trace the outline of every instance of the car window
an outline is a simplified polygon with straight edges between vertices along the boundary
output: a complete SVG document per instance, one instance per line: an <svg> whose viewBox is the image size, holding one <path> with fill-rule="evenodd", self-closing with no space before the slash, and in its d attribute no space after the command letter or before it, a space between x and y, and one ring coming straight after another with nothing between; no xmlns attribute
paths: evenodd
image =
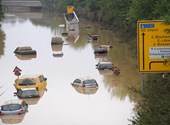
<svg viewBox="0 0 170 125"><path fill-rule="evenodd" d="M29 98L33 97L31 98L38 96L38 91L34 90L25 90L27 91L23 91L21 95L22 97L26 98L31 97Z"/></svg>
<svg viewBox="0 0 170 125"><path fill-rule="evenodd" d="M19 80L19 85L23 86L28 85L35 85L36 84L35 79L26 79L22 80Z"/></svg>
<svg viewBox="0 0 170 125"><path fill-rule="evenodd" d="M40 76L39 77L40 83L44 81L44 77L42 75Z"/></svg>
<svg viewBox="0 0 170 125"><path fill-rule="evenodd" d="M12 111L17 110L21 108L21 105L17 104L9 104L11 105L6 105L2 106L2 110L5 111Z"/></svg>
<svg viewBox="0 0 170 125"><path fill-rule="evenodd" d="M74 83L79 83L80 85L81 81L80 79L76 79L75 81L74 79Z"/></svg>
<svg viewBox="0 0 170 125"><path fill-rule="evenodd" d="M90 79L92 80L87 80L83 81L83 84L96 84L96 80Z"/></svg>
<svg viewBox="0 0 170 125"><path fill-rule="evenodd" d="M104 69L107 68L108 69L113 67L113 64L100 64L99 67L100 68Z"/></svg>
<svg viewBox="0 0 170 125"><path fill-rule="evenodd" d="M19 92L17 93L20 97L21 96L23 91L21 89L17 91Z"/></svg>
<svg viewBox="0 0 170 125"><path fill-rule="evenodd" d="M22 104L23 108L24 107L27 105L25 101L23 101Z"/></svg>

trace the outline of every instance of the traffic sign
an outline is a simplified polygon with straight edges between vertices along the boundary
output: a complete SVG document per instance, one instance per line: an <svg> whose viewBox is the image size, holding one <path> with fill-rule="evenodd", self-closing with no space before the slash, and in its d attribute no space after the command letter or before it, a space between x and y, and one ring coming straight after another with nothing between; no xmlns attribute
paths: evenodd
<svg viewBox="0 0 170 125"><path fill-rule="evenodd" d="M20 76L22 74L20 73L22 70L16 66L13 71L16 76Z"/></svg>
<svg viewBox="0 0 170 125"><path fill-rule="evenodd" d="M170 62L170 33L167 32L167 30L170 30L170 25L166 25L163 21L138 21L137 25L137 29L138 33L137 32L138 42L138 60L139 72L166 72L170 71L170 63L166 63L169 62Z"/></svg>

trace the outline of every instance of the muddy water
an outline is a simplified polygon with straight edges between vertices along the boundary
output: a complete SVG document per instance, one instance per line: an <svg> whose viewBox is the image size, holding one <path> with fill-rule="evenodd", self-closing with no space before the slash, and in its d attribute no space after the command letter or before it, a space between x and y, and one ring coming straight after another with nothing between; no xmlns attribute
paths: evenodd
<svg viewBox="0 0 170 125"><path fill-rule="evenodd" d="M19 99L12 94L16 91L13 85L16 78L12 70L17 66L22 70L21 75L43 74L47 79L47 90L41 98L35 103L29 105L28 111L25 116L19 118L20 121L15 124L28 125L34 125L38 124L45 125L49 124L54 125L58 124L63 125L109 125L126 125L130 122L128 120L133 114L132 110L133 108L133 102L130 101L129 96L129 87L136 87L140 86L139 79L139 75L136 68L136 62L126 44L122 44L119 39L111 32L103 29L94 23L80 19L79 31L70 33L70 36L62 37L62 33L67 31L61 24L65 24L64 17L50 14L34 13L20 13L18 14L8 14L2 24L2 29L6 36L4 47L1 47L0 66L0 86L2 86L0 93L5 92L0 98L0 104L3 104L7 100ZM77 90L69 84L77 78L81 78L82 77L90 77L96 79L100 87L94 92L89 91ZM97 70L95 66L99 61L110 61L120 68L121 74L118 76L102 73ZM27 57L17 56L12 52L19 46L30 46L37 51L37 55L32 57ZM93 52L96 47L102 44L107 44L113 46L107 55L101 56L95 56ZM51 46L51 40L53 36L60 36L64 41L64 46ZM100 39L96 41L88 41L88 33L92 34L96 34L100 36ZM0 124L5 124L1 118Z"/></svg>

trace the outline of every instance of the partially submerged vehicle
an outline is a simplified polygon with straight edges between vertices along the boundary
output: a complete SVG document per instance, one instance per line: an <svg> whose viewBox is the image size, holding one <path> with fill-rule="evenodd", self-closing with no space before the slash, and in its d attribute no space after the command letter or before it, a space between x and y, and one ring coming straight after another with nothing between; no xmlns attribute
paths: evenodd
<svg viewBox="0 0 170 125"><path fill-rule="evenodd" d="M23 55L19 54L15 54L16 57L21 60L30 60L34 58L36 58L36 54Z"/></svg>
<svg viewBox="0 0 170 125"><path fill-rule="evenodd" d="M115 75L119 75L120 74L120 69L111 62L99 62L98 64L96 64L96 69L98 69L100 73L102 71L103 72L104 70L108 72L109 70L114 73ZM103 71L102 70L103 70ZM110 73L109 74L110 74Z"/></svg>
<svg viewBox="0 0 170 125"><path fill-rule="evenodd" d="M36 54L36 50L33 50L30 46L27 46L23 47L17 47L14 52L15 54L24 55L29 55Z"/></svg>
<svg viewBox="0 0 170 125"><path fill-rule="evenodd" d="M71 84L75 90L79 93L84 94L89 94L87 95L91 94L95 94L98 89L98 84L96 80L92 78L78 78L74 80L72 84L71 82Z"/></svg>
<svg viewBox="0 0 170 125"><path fill-rule="evenodd" d="M95 40L99 40L99 35L97 35L93 34L93 35L89 33L88 32L89 40L93 40L91 41Z"/></svg>
<svg viewBox="0 0 170 125"><path fill-rule="evenodd" d="M19 89L16 93L15 91L14 96L16 96L20 99L25 101L28 105L34 105L38 103L40 99L44 94L44 92L47 90L38 90L35 88L23 88Z"/></svg>
<svg viewBox="0 0 170 125"><path fill-rule="evenodd" d="M112 45L100 45L99 48L104 49L110 50L112 47Z"/></svg>
<svg viewBox="0 0 170 125"><path fill-rule="evenodd" d="M19 115L6 115L0 116L2 123L7 124L18 124L22 122L24 118L26 113Z"/></svg>
<svg viewBox="0 0 170 125"><path fill-rule="evenodd" d="M39 98L40 96L38 90L35 88L23 88L19 89L16 93L13 94L16 96L22 99L35 98Z"/></svg>
<svg viewBox="0 0 170 125"><path fill-rule="evenodd" d="M98 88L98 84L96 80L92 78L78 78L74 80L72 84L71 82L71 84L78 87L87 88Z"/></svg>
<svg viewBox="0 0 170 125"><path fill-rule="evenodd" d="M5 102L4 105L0 106L0 116L7 115L18 115L26 113L28 109L28 105L25 101L21 100L9 100Z"/></svg>
<svg viewBox="0 0 170 125"><path fill-rule="evenodd" d="M53 57L62 57L64 55L62 51L63 45L64 44L51 44L52 49L53 53L53 55L52 53Z"/></svg>
<svg viewBox="0 0 170 125"><path fill-rule="evenodd" d="M114 68L114 64L111 62L98 62L100 63L96 64L96 68L99 70L106 70L104 69L112 70Z"/></svg>
<svg viewBox="0 0 170 125"><path fill-rule="evenodd" d="M63 45L64 41L63 42L62 37L61 37L56 36L52 37L51 44L54 45L52 44L59 45Z"/></svg>
<svg viewBox="0 0 170 125"><path fill-rule="evenodd" d="M36 88L38 90L45 90L47 85L47 78L46 78L41 74L35 74L37 75L23 76L22 76L16 79L14 85L17 91L22 88Z"/></svg>
<svg viewBox="0 0 170 125"><path fill-rule="evenodd" d="M94 54L108 54L108 50L105 48L98 48L94 50Z"/></svg>

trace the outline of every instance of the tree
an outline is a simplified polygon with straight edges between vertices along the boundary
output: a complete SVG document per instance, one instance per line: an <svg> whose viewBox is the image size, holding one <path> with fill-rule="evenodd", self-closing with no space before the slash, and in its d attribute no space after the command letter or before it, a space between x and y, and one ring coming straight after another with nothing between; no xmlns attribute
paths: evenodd
<svg viewBox="0 0 170 125"><path fill-rule="evenodd" d="M4 17L4 13L2 4L2 0L0 0L0 22Z"/></svg>

